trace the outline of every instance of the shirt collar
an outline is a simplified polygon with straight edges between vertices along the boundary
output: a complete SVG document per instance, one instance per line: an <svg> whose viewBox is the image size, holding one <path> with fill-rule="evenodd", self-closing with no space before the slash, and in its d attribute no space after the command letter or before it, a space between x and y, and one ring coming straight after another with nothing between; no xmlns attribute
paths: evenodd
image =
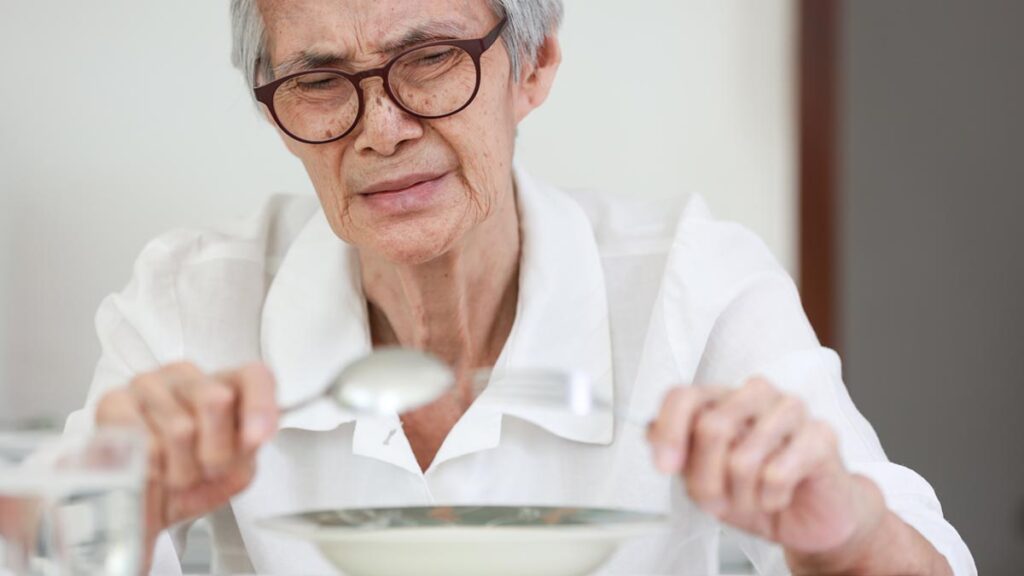
<svg viewBox="0 0 1024 576"><path fill-rule="evenodd" d="M519 297L516 317L511 332L493 371L497 374L509 369L556 369L583 373L591 379L596 397L611 404L613 400L613 379L608 306L602 265L592 227L587 217L575 201L557 189L542 186L517 167L515 174L522 235ZM499 405L505 414L529 421L567 439L583 442L606 444L612 441L614 415L608 411L578 417L565 410L551 410L521 402L504 404L498 400L498 394L490 395L485 390L480 399L483 403Z"/></svg>
<svg viewBox="0 0 1024 576"><path fill-rule="evenodd" d="M281 263L268 291L264 304L261 323L261 345L263 358L276 374L278 405L289 406L322 392L342 367L370 351L371 343L368 326L366 304L362 294L358 258L354 248L338 239L330 227L322 210L318 210L296 238ZM328 430L354 419L353 414L340 410L330 402L317 402L304 409L285 415L281 421L281 427L313 430Z"/></svg>
<svg viewBox="0 0 1024 576"><path fill-rule="evenodd" d="M603 270L590 222L575 202L559 190L541 187L517 167L515 176L522 233L519 292L516 317L508 339L495 366L495 373L516 368L553 368L583 372L592 379L596 396L611 403L613 387L608 311ZM371 350L365 297L362 292L356 249L335 237L322 211L318 211L296 238L280 266L269 289L263 309L261 332L262 356L277 375L279 404L286 406L319 393L343 366ZM576 417L567 411L546 409L526 403L503 401L493 388L484 392L451 433L434 462L498 445L502 414L523 419L564 438L581 442L605 444L612 442L614 414L606 412ZM281 427L325 431L357 419L355 447L369 452L383 443L368 432L388 433L397 423L397 418L359 418L324 401L283 417ZM407 468L416 464L406 459L395 463Z"/></svg>

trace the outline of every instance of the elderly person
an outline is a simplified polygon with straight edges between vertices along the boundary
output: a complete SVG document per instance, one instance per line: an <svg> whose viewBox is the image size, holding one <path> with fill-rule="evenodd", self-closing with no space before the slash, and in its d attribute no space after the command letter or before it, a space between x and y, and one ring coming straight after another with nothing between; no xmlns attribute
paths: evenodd
<svg viewBox="0 0 1024 576"><path fill-rule="evenodd" d="M672 531L625 545L605 569L614 573L715 574L720 530L733 530L760 573L972 574L973 560L923 478L887 460L871 427L855 409L843 385L837 356L818 344L790 279L756 238L736 225L714 221L698 197L663 205L635 202L626 190L614 195L565 193L535 181L512 162L516 127L546 99L559 67L560 0L233 0L234 58L287 149L303 162L320 200L275 196L253 220L221 229L174 231L146 245L127 289L103 302L96 319L103 351L86 408L70 417L71 429L111 423L144 425L154 446L148 491L147 542L154 573L177 572L184 529L193 518L209 516L217 571L310 574L332 572L307 544L264 534L253 525L256 518L311 508L490 503L604 506L664 512L672 517ZM428 350L450 364L461 377L455 391L426 407L391 417L355 415L323 402L280 418L277 406L314 395L341 366L377 347L392 345ZM474 392L467 375L480 368L554 367L585 371L616 411L579 417Z"/></svg>

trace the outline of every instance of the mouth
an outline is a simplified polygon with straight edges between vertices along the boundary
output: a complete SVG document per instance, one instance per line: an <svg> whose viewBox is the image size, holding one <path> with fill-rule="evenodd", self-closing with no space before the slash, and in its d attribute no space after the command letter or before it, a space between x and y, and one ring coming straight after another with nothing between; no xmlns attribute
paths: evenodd
<svg viewBox="0 0 1024 576"><path fill-rule="evenodd" d="M358 193L358 197L376 211L391 213L407 212L425 208L430 204L430 200L439 189L450 172L413 174L400 178L380 182L366 188Z"/></svg>
<svg viewBox="0 0 1024 576"><path fill-rule="evenodd" d="M444 177L447 173L426 173L422 174L415 174L374 184L359 192L359 196L371 196L391 194L400 194L411 190L422 184L426 184L437 181Z"/></svg>

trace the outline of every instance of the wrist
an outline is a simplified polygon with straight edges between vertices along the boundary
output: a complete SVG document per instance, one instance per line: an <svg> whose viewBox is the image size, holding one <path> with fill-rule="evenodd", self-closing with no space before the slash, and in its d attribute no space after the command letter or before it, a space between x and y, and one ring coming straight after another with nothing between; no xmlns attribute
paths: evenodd
<svg viewBox="0 0 1024 576"><path fill-rule="evenodd" d="M919 533L887 508L880 490L872 481L862 476L854 476L857 488L856 504L860 520L854 534L844 543L830 551L814 554L801 554L787 551L786 557L794 575L811 574L820 576L869 574L874 575L952 575L951 568L945 558Z"/></svg>
<svg viewBox="0 0 1024 576"><path fill-rule="evenodd" d="M871 572L870 565L872 559L890 544L886 539L893 529L893 522L901 522L886 507L883 496L875 484L867 478L859 475L852 475L853 508L857 516L857 527L846 541L830 550L812 553L803 553L787 550L786 557L794 575L807 574L823 575L830 574L858 574Z"/></svg>

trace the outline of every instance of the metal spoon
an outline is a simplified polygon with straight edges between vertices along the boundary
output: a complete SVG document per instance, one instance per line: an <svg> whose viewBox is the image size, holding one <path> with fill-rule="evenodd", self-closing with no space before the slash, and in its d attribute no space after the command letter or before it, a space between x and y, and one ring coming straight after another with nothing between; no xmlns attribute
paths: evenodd
<svg viewBox="0 0 1024 576"><path fill-rule="evenodd" d="M434 356L421 351L402 348L384 348L375 350L347 365L323 392L280 410L283 415L296 411L324 398L334 401L341 408L361 414L400 414L429 404L443 395L454 386L455 374L446 364Z"/></svg>

